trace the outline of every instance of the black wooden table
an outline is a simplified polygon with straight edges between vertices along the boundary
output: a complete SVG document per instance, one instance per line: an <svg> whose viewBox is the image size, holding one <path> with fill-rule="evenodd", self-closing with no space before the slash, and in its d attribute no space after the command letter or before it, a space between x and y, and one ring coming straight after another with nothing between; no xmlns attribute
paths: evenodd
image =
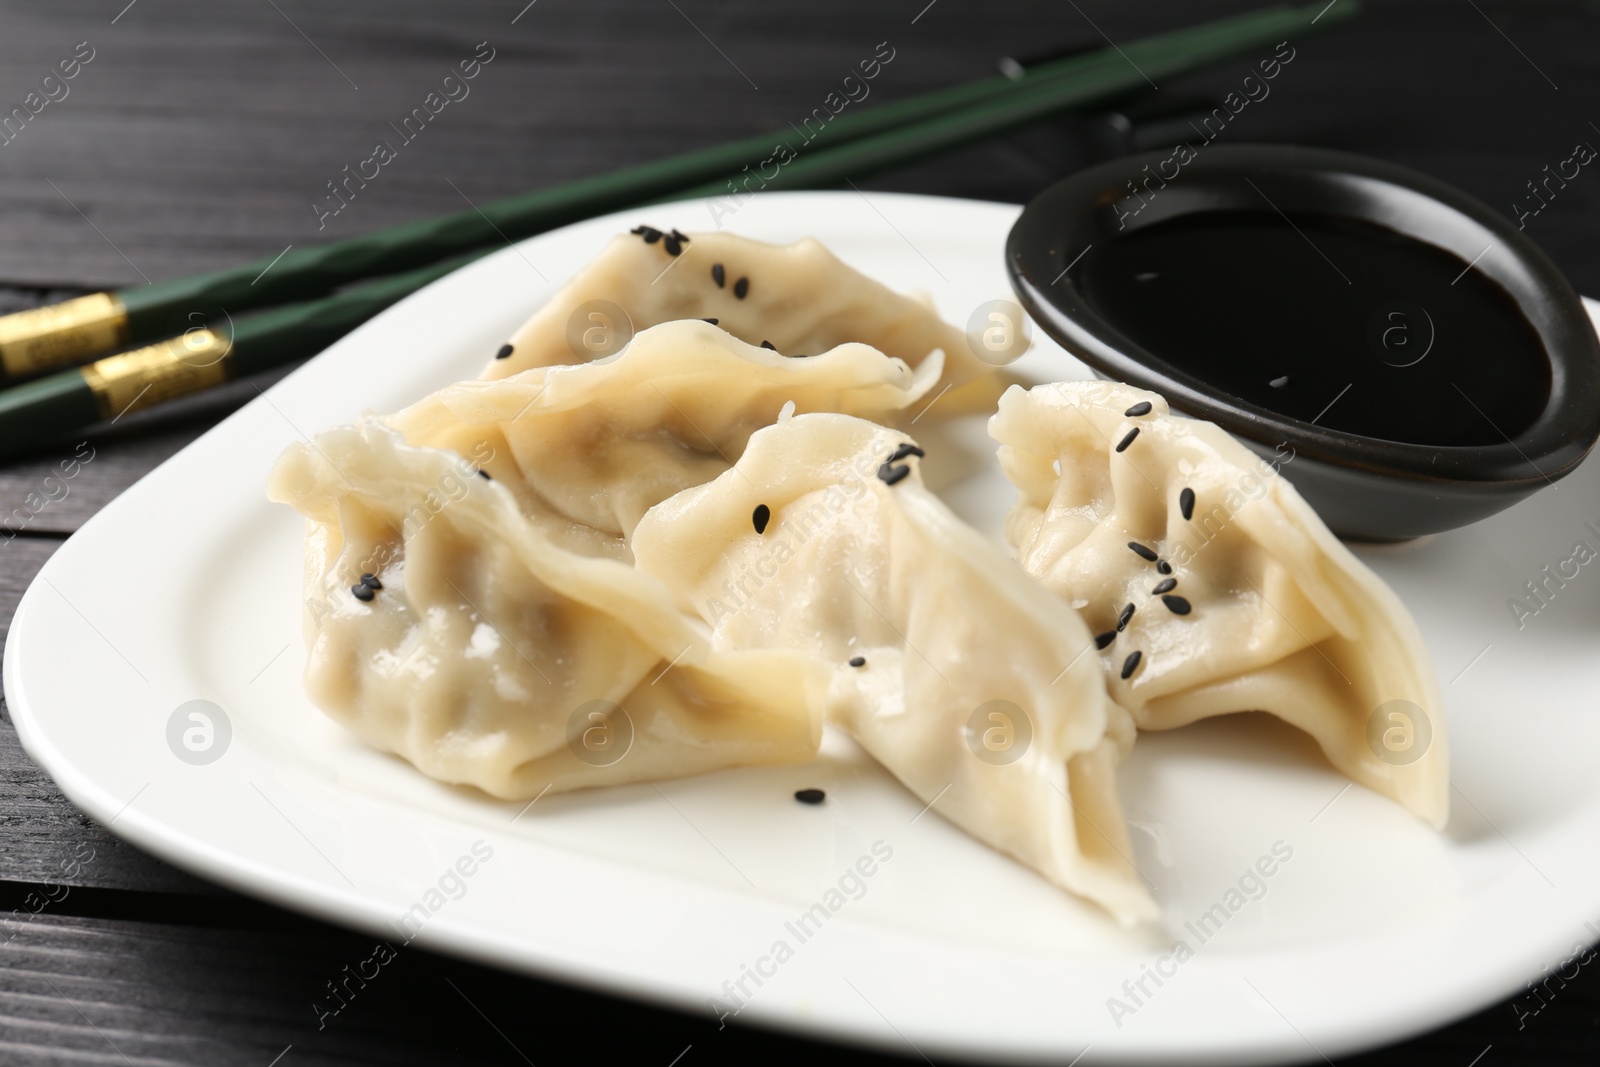
<svg viewBox="0 0 1600 1067"><path fill-rule="evenodd" d="M653 157L784 124L808 113L856 61L887 40L896 56L872 90L887 99L993 72L1000 57L1116 42L1252 6L1236 3L980 0L734 4L720 0L517 0L319 4L298 0L77 0L0 5L0 116L12 115L62 56L80 57L78 73L27 121L0 127L0 310L225 265ZM0 742L0 1063L268 1064L632 1062L690 1067L712 1062L889 1062L886 1058L733 1027L408 950L321 1027L312 1006L329 982L372 953L372 940L213 887L136 851L76 811L24 754L7 722ZM1361 151L1411 165L1457 184L1513 216L1532 207L1527 186L1583 142L1600 146L1600 3L1577 0L1376 0L1355 27L1297 43L1295 64L1227 128L1229 140L1286 141ZM0 628L8 623L19 595L61 541L119 492L255 393L250 382L53 442L0 469ZM1022 202L1057 176L1110 153L1174 143L1190 109L1219 98L1246 72L1247 63L1171 83L1109 115L1053 122L862 184L877 188ZM1345 1063L1594 1064L1600 1051L1600 982L1587 969L1540 1001L1509 1002L1403 1045ZM1526 218L1527 229L1585 293L1600 294L1600 174L1583 171ZM495 55L470 89L334 216L327 213L326 189L483 41ZM95 456L69 484L45 478L87 436Z"/></svg>

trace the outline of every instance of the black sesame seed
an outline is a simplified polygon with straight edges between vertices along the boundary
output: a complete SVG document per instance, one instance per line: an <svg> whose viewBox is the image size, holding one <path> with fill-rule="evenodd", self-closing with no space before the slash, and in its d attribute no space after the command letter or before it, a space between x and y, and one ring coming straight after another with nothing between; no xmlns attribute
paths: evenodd
<svg viewBox="0 0 1600 1067"><path fill-rule="evenodd" d="M1150 562L1154 562L1158 560L1158 553L1152 549L1138 542L1131 541L1127 543L1127 547L1140 557Z"/></svg>
<svg viewBox="0 0 1600 1067"><path fill-rule="evenodd" d="M1195 505L1196 499L1193 489L1185 487L1181 490L1179 498L1180 512L1186 521L1191 519Z"/></svg>
<svg viewBox="0 0 1600 1067"><path fill-rule="evenodd" d="M662 242L664 248L670 255L675 257L681 254L682 248L679 238L672 235L667 235Z"/></svg>
<svg viewBox="0 0 1600 1067"><path fill-rule="evenodd" d="M769 523L771 515L769 506L765 504L760 504L755 507L752 517L754 529L758 534L763 534Z"/></svg>
<svg viewBox="0 0 1600 1067"><path fill-rule="evenodd" d="M1288 384L1290 380L1288 376L1281 376L1270 381L1269 384L1272 388L1283 388Z"/></svg>
<svg viewBox="0 0 1600 1067"><path fill-rule="evenodd" d="M642 236L645 243L650 244L654 243L660 240L663 236L662 232L652 227L646 226L639 226L632 230L631 233Z"/></svg>
<svg viewBox="0 0 1600 1067"><path fill-rule="evenodd" d="M1137 437L1140 431L1136 426L1128 432L1115 447L1115 451L1120 453L1126 450L1133 442Z"/></svg>
<svg viewBox="0 0 1600 1067"><path fill-rule="evenodd" d="M367 602L374 599L374 591L369 587L363 584L358 583L351 587L352 594L360 601Z"/></svg>
<svg viewBox="0 0 1600 1067"><path fill-rule="evenodd" d="M1119 614L1116 631L1121 632L1125 629L1135 612L1135 607L1132 603L1128 603Z"/></svg>
<svg viewBox="0 0 1600 1067"><path fill-rule="evenodd" d="M1169 576L1172 572L1171 564L1164 560L1157 562L1156 567L1158 573Z"/></svg>
<svg viewBox="0 0 1600 1067"><path fill-rule="evenodd" d="M737 299L744 299L748 293L749 289L749 281L747 277L742 277L734 284L733 291Z"/></svg>
<svg viewBox="0 0 1600 1067"><path fill-rule="evenodd" d="M1137 403L1126 410L1124 413L1126 417L1137 417L1149 414L1153 409L1152 403L1148 401L1143 401Z"/></svg>
<svg viewBox="0 0 1600 1067"><path fill-rule="evenodd" d="M719 325L719 319L714 317L710 318L706 318L701 320L714 326Z"/></svg>
<svg viewBox="0 0 1600 1067"><path fill-rule="evenodd" d="M894 485L907 476L910 472L909 466L903 464L899 465L893 465L889 463L885 463L878 468L877 476L888 485Z"/></svg>
<svg viewBox="0 0 1600 1067"><path fill-rule="evenodd" d="M1109 630L1097 635L1094 639L1098 650L1103 650L1113 642L1117 634L1117 630Z"/></svg>
<svg viewBox="0 0 1600 1067"><path fill-rule="evenodd" d="M1192 609L1190 602L1182 596L1174 595L1163 595L1162 600L1167 608L1177 615L1188 615Z"/></svg>
<svg viewBox="0 0 1600 1067"><path fill-rule="evenodd" d="M711 277L719 289L724 287L726 278L724 265L720 263L712 264L711 271Z"/></svg>
<svg viewBox="0 0 1600 1067"><path fill-rule="evenodd" d="M690 238L674 227L670 232L673 237L683 244L690 244Z"/></svg>
<svg viewBox="0 0 1600 1067"><path fill-rule="evenodd" d="M796 791L794 796L797 801L810 805L817 805L824 802L826 794L823 790L815 788L806 788Z"/></svg>
<svg viewBox="0 0 1600 1067"><path fill-rule="evenodd" d="M1128 679L1138 668L1142 659L1142 652L1137 650L1130 654L1124 661L1121 669L1120 676L1123 680Z"/></svg>
<svg viewBox="0 0 1600 1067"><path fill-rule="evenodd" d="M925 457L925 451L914 443L906 442L898 446L888 459L887 463L897 463L911 455L920 458Z"/></svg>
<svg viewBox="0 0 1600 1067"><path fill-rule="evenodd" d="M374 590L380 590L384 587L381 582L376 576L371 573L363 573L359 580L362 585Z"/></svg>
<svg viewBox="0 0 1600 1067"><path fill-rule="evenodd" d="M489 473L483 469L479 469L476 473L485 480L491 481L493 480Z"/></svg>
<svg viewBox="0 0 1600 1067"><path fill-rule="evenodd" d="M866 662L864 657L858 655L851 658L848 662L851 667L859 668L865 666Z"/></svg>
<svg viewBox="0 0 1600 1067"><path fill-rule="evenodd" d="M1160 595L1169 592L1177 586L1177 579L1168 577L1164 579L1155 586L1151 591L1152 595Z"/></svg>
<svg viewBox="0 0 1600 1067"><path fill-rule="evenodd" d="M510 357L514 351L514 346L508 343L501 346L494 358L497 360L502 360Z"/></svg>
<svg viewBox="0 0 1600 1067"><path fill-rule="evenodd" d="M772 351L777 351L776 347L769 340L764 340L759 344L761 348Z"/></svg>

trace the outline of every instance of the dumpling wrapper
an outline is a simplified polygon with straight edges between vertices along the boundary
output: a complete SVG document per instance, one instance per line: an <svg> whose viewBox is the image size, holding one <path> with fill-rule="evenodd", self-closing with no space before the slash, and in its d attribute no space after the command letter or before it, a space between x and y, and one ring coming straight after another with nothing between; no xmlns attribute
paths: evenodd
<svg viewBox="0 0 1600 1067"><path fill-rule="evenodd" d="M839 411L892 422L937 382L943 359L937 352L917 370L864 344L846 344L804 359L786 357L746 343L707 323L686 319L643 330L615 357L590 364L542 367L499 381L466 381L439 391L387 420L413 445L453 449L465 456L493 450L485 469L517 495L522 508L565 548L627 560L626 538L648 508L687 487L707 482L732 466L753 431L773 422L788 401L800 411Z"/></svg>
<svg viewBox="0 0 1600 1067"><path fill-rule="evenodd" d="M990 425L1004 471L1021 493L1007 520L1007 535L1026 571L1078 609L1096 633L1114 631L1124 605L1134 604L1134 616L1102 652L1110 692L1143 729L1168 729L1215 715L1252 710L1269 712L1312 735L1336 768L1357 782L1398 801L1435 828L1443 828L1449 811L1448 746L1441 698L1429 656L1412 618L1393 592L1337 540L1288 481L1215 424L1171 415L1162 396L1120 384L1082 381L1007 390ZM1151 592L1166 575L1129 548L1129 541L1146 545L1171 564L1176 594L1192 608L1179 616ZM1191 520L1184 519L1180 504L1185 487L1195 494ZM1142 660L1126 681L1120 676L1127 657L1138 650ZM1136 427L1139 435L1120 453L1113 450ZM1142 417L1125 414L1141 402L1152 409Z"/></svg>
<svg viewBox="0 0 1600 1067"><path fill-rule="evenodd" d="M1003 551L956 518L922 483L914 456L893 465L910 470L891 486L877 472L906 436L843 414L799 415L757 432L734 470L652 508L633 534L637 565L666 582L682 607L701 613L720 648L805 650L832 671L826 712L918 797L975 837L1101 906L1126 925L1156 915L1155 905L1130 862L1131 850L1115 787L1115 770L1134 738L1130 717L1107 698L1088 632L1076 614L1033 582ZM1033 735L1018 759L1004 764L979 758L986 730L1009 725L980 711L992 701L1011 702L1026 718L1010 724L1010 744L1020 747L1024 728ZM756 507L769 511L763 533L757 530Z"/></svg>
<svg viewBox="0 0 1600 1067"><path fill-rule="evenodd" d="M524 517L507 488L476 477L470 463L444 450L411 448L375 420L291 445L274 467L267 494L311 519L305 573L308 694L321 709L374 748L399 754L432 778L514 800L581 787L679 777L737 765L798 761L812 757L820 741L821 717L813 711L826 675L794 653L716 651L692 622L677 611L660 583L625 563L563 552ZM383 586L365 603L351 593L363 572L376 573ZM621 716L591 719L592 700L622 707L631 726L631 747Z"/></svg>
<svg viewBox="0 0 1600 1067"><path fill-rule="evenodd" d="M937 414L952 414L979 402L992 406L996 393L994 367L975 357L964 332L943 322L929 304L898 293L846 265L818 241L808 238L784 247L716 231L688 235L675 259L663 239L648 243L637 233L615 236L596 259L582 269L510 338L512 354L489 362L481 377L496 380L536 367L582 362L592 357L568 335L574 313L588 302L604 300L623 308L636 332L671 320L716 318L720 328L753 346L769 341L780 354L812 356L850 342L865 343L916 368L936 349L946 357L939 389L953 388L939 403ZM714 265L722 266L723 284L719 286L712 274Z"/></svg>

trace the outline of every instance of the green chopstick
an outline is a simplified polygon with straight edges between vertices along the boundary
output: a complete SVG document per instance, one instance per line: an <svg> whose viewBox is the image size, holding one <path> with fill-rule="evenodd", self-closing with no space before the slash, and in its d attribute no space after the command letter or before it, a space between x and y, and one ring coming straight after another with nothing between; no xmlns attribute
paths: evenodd
<svg viewBox="0 0 1600 1067"><path fill-rule="evenodd" d="M677 193L716 178L721 182L695 190L695 196L722 193L751 166L762 166L791 130L765 133L521 195L445 217L415 221L346 240L298 249L236 267L77 299L0 317L0 372L13 376L36 373L176 334L193 314L231 313L322 295L361 278L415 268L448 257ZM1230 40L1251 41L1308 25L1304 10L1277 6L1156 36L1118 50L1115 46L1041 65L1018 80L997 76L831 117L806 144L819 146L782 179L785 186L836 180L841 168L886 166L884 152L866 152L859 163L817 161L824 151L920 123L924 132L893 144L925 155L983 134L970 122L955 139L930 136L925 130L969 109L1022 95L1034 101L1033 110L994 112L998 119L1016 125L1053 110L1101 102L1143 88L1145 79L1130 68L1128 58L1136 53L1165 77L1238 54L1224 44ZM1355 8L1352 0L1327 10L1328 21L1344 21ZM1060 97L1036 96L1060 79L1070 83L1073 91ZM1186 62L1189 53L1211 58Z"/></svg>
<svg viewBox="0 0 1600 1067"><path fill-rule="evenodd" d="M64 370L0 392L0 458L22 452L67 431L102 422L241 377L313 355L395 302L483 254L477 253L405 273L373 280L327 297L267 310L241 320L230 333L199 327L180 336L73 369Z"/></svg>
<svg viewBox="0 0 1600 1067"><path fill-rule="evenodd" d="M1066 72L1039 83L1024 80L1013 93L978 101L931 118L905 124L877 135L802 156L778 167L773 177L741 178L681 190L660 202L719 197L737 199L758 191L821 187L901 166L1029 124L1054 113L1100 104L1148 86L1157 78L1167 78L1222 63L1279 41L1284 33L1325 30L1355 18L1361 9L1355 2L1331 6L1314 4L1296 9L1275 9L1249 27L1221 33L1212 23L1193 31L1182 46L1174 46L1165 39L1147 39L1113 53L1119 66Z"/></svg>

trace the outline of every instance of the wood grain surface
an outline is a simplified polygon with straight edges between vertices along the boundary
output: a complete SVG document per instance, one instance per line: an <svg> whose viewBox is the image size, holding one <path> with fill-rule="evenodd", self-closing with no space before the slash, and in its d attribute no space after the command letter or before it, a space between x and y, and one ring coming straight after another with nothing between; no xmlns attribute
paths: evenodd
<svg viewBox="0 0 1600 1067"><path fill-rule="evenodd" d="M897 53L873 88L876 102L994 72L999 57L1115 43L1254 6L1248 3L973 0L720 2L681 0L312 3L304 0L0 3L0 116L11 112L64 55L93 53L55 99L0 147L0 311L230 264L755 132L803 119L856 61L887 40ZM330 1016L327 987L373 956L373 941L219 890L139 852L76 811L28 759L7 722L0 725L0 1062L55 1064L374 1064L631 1062L662 1064L926 1061L908 1042L867 1053L731 1026L405 949ZM1228 130L1229 140L1303 143L1377 154L1453 182L1515 218L1529 185L1582 141L1600 145L1600 66L1593 59L1600 5L1579 0L1397 0L1372 3L1353 27L1296 42L1296 61ZM267 385L273 375L55 440L0 468L0 636L28 583L58 544L121 491ZM1192 114L1236 85L1248 62L1155 88L1114 115L1063 118L860 184L865 187L1022 202L1059 176L1111 152L1173 143ZM1577 976L1402 1045L1341 1064L1594 1064L1600 1051L1600 983L1586 966ZM1583 291L1600 295L1600 175L1583 170L1526 217L1526 229ZM453 103L334 216L319 219L316 202L481 41L494 49L466 98ZM60 464L86 446L93 457L65 480Z"/></svg>

